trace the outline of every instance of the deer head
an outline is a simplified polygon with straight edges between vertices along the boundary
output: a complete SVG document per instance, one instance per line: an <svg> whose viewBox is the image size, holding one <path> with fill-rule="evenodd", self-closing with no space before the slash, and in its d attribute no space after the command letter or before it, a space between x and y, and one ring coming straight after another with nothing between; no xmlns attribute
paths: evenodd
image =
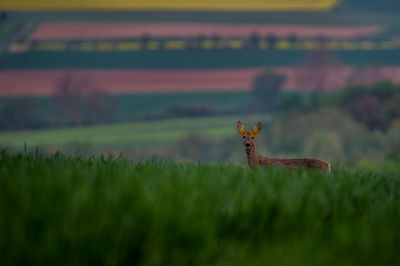
<svg viewBox="0 0 400 266"><path fill-rule="evenodd" d="M262 127L260 122L257 123L253 128L251 132L247 131L246 130L243 124L239 121L237 123L237 128L238 132L242 135L242 142L246 150L249 150L255 147L254 137L260 132Z"/></svg>

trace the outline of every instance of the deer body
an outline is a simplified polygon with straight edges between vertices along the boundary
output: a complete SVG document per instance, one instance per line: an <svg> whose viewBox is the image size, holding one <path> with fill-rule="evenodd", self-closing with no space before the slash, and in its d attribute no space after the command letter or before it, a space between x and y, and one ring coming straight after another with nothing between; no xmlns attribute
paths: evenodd
<svg viewBox="0 0 400 266"><path fill-rule="evenodd" d="M243 137L243 143L247 156L248 165L251 167L255 167L256 165L260 165L268 167L277 166L294 169L301 168L306 168L304 169L312 168L316 168L322 170L326 170L330 171L330 164L316 159L280 159L263 157L258 154L255 147L254 136L258 134L261 129L261 123L257 123L251 132L246 131L242 123L239 120L237 126L239 132Z"/></svg>

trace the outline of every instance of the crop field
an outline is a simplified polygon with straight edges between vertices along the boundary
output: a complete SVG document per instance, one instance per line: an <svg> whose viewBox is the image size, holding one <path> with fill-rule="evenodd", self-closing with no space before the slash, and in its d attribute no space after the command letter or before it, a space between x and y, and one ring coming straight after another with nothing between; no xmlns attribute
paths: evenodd
<svg viewBox="0 0 400 266"><path fill-rule="evenodd" d="M287 171L280 169L251 168L233 165L205 164L182 164L155 160L141 163L129 161L123 158L97 157L86 159L59 154L48 156L29 154L10 154L2 152L0 158L0 265L7 265L179 265L399 265L398 255L400 236L400 176L384 172L335 169L330 173L307 171Z"/></svg>
<svg viewBox="0 0 400 266"><path fill-rule="evenodd" d="M246 11L287 11L296 11L312 10L319 11L330 10L340 2L339 0L288 0L284 1L268 0L264 1L256 0L249 0L245 2L234 0L196 0L186 1L174 0L170 1L156 0L149 0L145 1L135 0L116 0L111 3L109 1L101 0L102 1L88 0L83 2L78 0L62 1L44 1L22 0L17 2L10 1L0 4L0 8L12 10L101 10L222 10L231 11L235 10Z"/></svg>
<svg viewBox="0 0 400 266"><path fill-rule="evenodd" d="M148 93L104 95L105 102L110 104L113 109L110 115L116 118L116 121L127 121L138 118L148 118L161 115L166 113L172 108L177 106L184 107L203 107L211 109L218 113L229 110L233 110L245 106L249 106L252 102L252 94L249 92L225 92L219 93L215 92L199 93L194 92L190 93ZM51 97L53 94L49 96L24 96L38 109L35 109L35 114L48 120L56 119L57 115L54 115L54 103ZM0 108L3 108L9 102L19 98L17 97L0 97Z"/></svg>
<svg viewBox="0 0 400 266"><path fill-rule="evenodd" d="M57 82L68 77L72 79L87 79L107 93L115 94L128 93L159 93L198 92L205 91L210 92L243 91L250 90L254 78L265 70L258 68L248 68L246 69L215 69L193 70L135 70L119 69L109 70L105 69L97 70L30 70L14 71L10 70L0 71L0 78L3 82L0 86L0 96L37 95L50 95L54 93Z"/></svg>
<svg viewBox="0 0 400 266"><path fill-rule="evenodd" d="M256 12L234 11L227 12L221 11L167 11L110 11L87 12L49 11L9 11L9 21L23 21L30 20L38 23L51 22L105 22L163 22L174 23L176 22L189 23L193 22L198 23L221 23L240 24L244 23L255 24L323 25L339 25L344 26L365 25L370 26L377 22L381 25L395 25L398 21L396 12L378 12L373 9L374 13L374 20L371 20L371 12L342 12L338 11L324 12L281 12L277 13L271 12ZM362 3L358 6L370 7Z"/></svg>
<svg viewBox="0 0 400 266"><path fill-rule="evenodd" d="M105 52L103 51L83 52L79 51L40 51L34 50L21 53L3 53L0 57L0 69L83 69L87 68L92 69L192 69L219 68L240 68L274 66L290 66L304 64L308 55L307 50L279 50L269 49L265 50L249 49L237 49L231 50L227 49L217 50L196 50L187 49L183 50L174 50L168 51L162 50L154 51L144 50L136 52L110 51ZM375 66L393 66L400 65L400 49L388 50L356 50L350 49L334 51L331 53L345 64L351 65L362 66L370 65Z"/></svg>
<svg viewBox="0 0 400 266"><path fill-rule="evenodd" d="M0 133L0 146L9 146L22 148L25 144L30 147L45 145L57 147L61 147L66 144L75 143L89 144L102 147L109 145L116 147L122 147L151 148L168 146L191 131L200 131L216 140L220 140L224 138L237 136L237 132L234 130L237 120L244 117L236 116L220 116L211 118L171 119L167 120L105 125L76 128L38 130L4 133ZM263 121L269 119L269 115L258 115L254 116L246 116L246 120L254 124L257 119Z"/></svg>
<svg viewBox="0 0 400 266"><path fill-rule="evenodd" d="M154 38L162 38L177 37L181 38L196 37L201 35L206 36L212 36L217 35L223 38L234 37L248 37L255 33L261 36L272 35L283 38L288 36L295 35L300 38L317 38L323 36L330 39L339 39L358 38L376 34L383 31L385 27L376 25L366 26L328 26L306 25L253 24L235 24L213 23L151 23L141 22L137 23L129 22L43 22L30 34L29 39L36 40L83 40L98 39L133 38L139 38L144 35L148 35Z"/></svg>
<svg viewBox="0 0 400 266"><path fill-rule="evenodd" d="M347 40L341 41L331 40L323 42L310 39L294 41L287 39L279 39L272 43L264 38L258 40L233 38L223 39L215 39L208 37L203 40L196 40L199 35L195 38L189 39L150 39L145 42L137 38L133 40L94 40L46 41L33 40L28 42L14 43L9 46L7 51L10 53L21 53L29 51L48 51L52 52L67 51L94 52L125 52L154 51L163 50L167 51L180 50L278 50L296 50L305 51L325 49L331 51L352 50L356 51L387 50L396 50L400 49L399 43L395 41L363 41Z"/></svg>
<svg viewBox="0 0 400 266"><path fill-rule="evenodd" d="M376 1L367 5L362 1L352 5L351 11L344 11L339 8L330 12L278 12L280 13L269 12L229 11L231 12L217 11L164 11L158 10L136 11L114 11L92 12L42 11L9 11L7 20L2 23L2 29L0 32L0 42L3 42L13 36L14 34L23 29L26 24L34 25L30 32L34 31L36 26L63 23L123 23L156 23L213 24L230 24L234 26L240 24L252 24L265 26L265 24L288 25L286 26L300 25L296 29L303 28L300 26L318 28L325 26L331 28L337 26L344 28L358 29L367 27L371 29L378 25L382 31L379 33L374 30L374 37L378 37L389 41L394 36L398 35L400 31L398 24L398 15L394 12L382 12L382 10L376 9L374 3L381 3L381 1ZM381 4L385 8L394 4L398 5L397 1L392 1L391 5ZM361 9L370 8L369 12L359 12ZM346 7L349 1L341 1L341 3L346 2ZM20 2L14 4L20 4Z"/></svg>
<svg viewBox="0 0 400 266"><path fill-rule="evenodd" d="M100 69L76 70L0 70L0 97L19 96L49 96L54 95L59 81L68 78L75 80L85 79L90 81L93 86L98 86L104 93L117 95L122 94L149 94L153 95L162 94L196 93L197 96L200 92L215 93L250 93L253 87L254 79L259 75L266 72L266 68L252 68L215 69L171 70ZM312 90L318 87L309 77L316 71L316 67L306 65L295 67L274 67L269 69L285 77L284 89L289 91L304 90ZM327 81L323 90L336 90L346 85L350 77L359 71L354 67L342 65L326 66L323 72ZM396 66L388 67L382 66L378 67L364 67L363 70L376 75L359 81L366 85L380 80L390 80L395 83L400 83L400 67Z"/></svg>

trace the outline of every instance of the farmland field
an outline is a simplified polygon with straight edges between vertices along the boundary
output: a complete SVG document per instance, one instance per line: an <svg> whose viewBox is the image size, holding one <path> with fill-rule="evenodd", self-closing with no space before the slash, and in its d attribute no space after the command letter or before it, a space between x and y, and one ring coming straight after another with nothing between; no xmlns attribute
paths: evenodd
<svg viewBox="0 0 400 266"><path fill-rule="evenodd" d="M128 121L132 120L156 118L168 114L168 111L175 107L186 107L191 108L201 107L206 108L218 114L231 110L247 107L252 103L253 97L251 92L224 92L220 93L216 92L198 93L197 92L187 93L182 92L180 93L159 93L155 94L149 93L143 94L139 93L135 94L124 94L104 95L104 101L112 107L112 111L110 111L109 116L114 122L123 121ZM34 107L34 114L43 118L51 123L60 118L55 113L55 106L51 95L47 96L25 97ZM0 109L5 107L10 102L19 98L17 97L0 97Z"/></svg>
<svg viewBox="0 0 400 266"><path fill-rule="evenodd" d="M245 69L215 69L193 70L137 70L121 69L77 70L24 70L20 71L0 70L0 78L3 82L0 86L0 96L39 95L50 95L54 93L56 85L60 80L69 77L73 79L88 79L93 85L97 86L107 93L113 94L134 93L167 93L211 92L222 92L247 91L251 89L253 80L256 76L264 71L262 68L247 68Z"/></svg>
<svg viewBox="0 0 400 266"><path fill-rule="evenodd" d="M166 38L177 37L181 38L196 37L200 35L207 36L213 36L217 35L223 38L232 37L238 37L243 38L248 37L255 33L261 36L272 35L279 37L287 37L292 35L296 35L300 38L316 38L321 36L334 39L358 38L376 34L383 31L385 27L376 25L366 26L327 26L305 25L253 24L194 23L162 23L104 22L43 22L32 33L28 38L36 40L75 40L98 39L127 38L139 38L144 35L148 35L154 38Z"/></svg>
<svg viewBox="0 0 400 266"><path fill-rule="evenodd" d="M26 144L31 147L43 145L53 145L57 147L75 142L103 147L110 145L117 147L133 146L139 148L153 148L167 146L172 144L181 137L192 131L200 131L216 140L220 140L228 137L237 136L235 129L236 122L243 117L236 116L222 116L211 118L172 119L168 120L130 123L94 126L79 128L72 128L41 130L26 131L6 133L0 133L0 146L12 146L21 148ZM257 119L266 120L270 117L262 114L255 116L246 116L246 120L250 123L255 123Z"/></svg>
<svg viewBox="0 0 400 266"><path fill-rule="evenodd" d="M228 98L235 93L250 93L253 87L254 80L259 75L265 73L266 68L247 68L218 69L168 70L107 69L49 70L0 70L0 97L21 96L50 96L54 94L60 81L69 78L73 80L85 79L90 81L93 86L98 86L103 92L114 95L125 94L148 94L152 95L163 94L175 94L184 93L188 94L193 93L197 95L202 92L218 94L226 92ZM325 91L337 90L346 85L350 77L361 70L354 67L339 65L327 66L322 70L327 81L324 88L319 88L309 77L316 71L316 67L307 65L292 67L274 67L268 69L285 77L284 89L290 91L307 91L321 89ZM370 84L382 80L390 80L394 83L400 83L400 66L373 66L362 68L362 71L376 74L358 81L363 84Z"/></svg>
<svg viewBox="0 0 400 266"><path fill-rule="evenodd" d="M220 10L231 11L235 10L252 11L287 11L301 11L308 10L321 11L330 10L340 2L339 0L287 0L282 2L273 0L259 1L261 0L249 0L245 3L237 0L230 1L226 0L198 0L184 1L174 0L170 1L156 0L149 0L145 1L135 0L116 0L111 3L105 0L99 1L91 0L87 0L83 2L78 0L71 0L67 2L61 1L44 1L38 2L31 0L22 0L17 2L13 2L9 1L1 4L0 8L11 10L73 10L77 11L82 10L167 10Z"/></svg>
<svg viewBox="0 0 400 266"><path fill-rule="evenodd" d="M89 52L65 51L30 51L23 53L10 54L10 53L0 55L0 69L82 69L86 68L91 69L193 69L220 68L237 68L298 65L306 62L308 51L300 50L244 50L175 50L167 51L163 50L155 51L123 52L118 51L102 52L97 51ZM349 65L364 66L368 65L395 66L400 65L400 49L394 50L349 50L333 51L332 54L344 63Z"/></svg>
<svg viewBox="0 0 400 266"><path fill-rule="evenodd" d="M35 21L39 23L49 21L70 21L95 21L99 22L103 21L130 22L187 22L210 23L229 23L236 24L240 23L267 24L282 24L313 25L340 25L344 26L353 25L373 25L377 23L381 25L387 24L391 25L396 23L398 20L396 13L378 12L372 12L376 10L371 10L368 12L305 12L281 12L277 13L269 12L245 12L241 11L233 12L212 11L214 12L200 11L193 12L170 11L166 12L160 11L140 11L124 12L120 11L92 12L70 12L52 11L42 12L38 11L32 12L27 11L23 12L9 12L9 21L15 21L28 20ZM370 20L372 15L375 20Z"/></svg>
<svg viewBox="0 0 400 266"><path fill-rule="evenodd" d="M0 265L34 265L168 265L398 265L398 244L400 240L400 176L385 172L336 169L331 173L292 171L212 164L178 164L170 162L151 161L143 163L136 163L124 159L67 157L60 154L49 156L26 154L9 154L2 152L0 158Z"/></svg>

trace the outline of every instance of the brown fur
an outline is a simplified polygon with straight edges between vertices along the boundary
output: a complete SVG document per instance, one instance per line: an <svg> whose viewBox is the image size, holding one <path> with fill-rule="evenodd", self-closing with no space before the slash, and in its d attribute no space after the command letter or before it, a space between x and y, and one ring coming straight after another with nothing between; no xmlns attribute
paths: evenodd
<svg viewBox="0 0 400 266"><path fill-rule="evenodd" d="M245 130L245 128L242 123L238 120L237 127L238 131L243 137L243 143L247 155L248 165L251 167L255 167L256 165L260 165L268 167L274 166L278 166L292 169L303 168L307 169L314 168L322 170L326 170L330 171L330 164L317 159L280 159L263 157L259 155L256 151L255 143L254 138L261 130L261 123L257 123L251 132Z"/></svg>

